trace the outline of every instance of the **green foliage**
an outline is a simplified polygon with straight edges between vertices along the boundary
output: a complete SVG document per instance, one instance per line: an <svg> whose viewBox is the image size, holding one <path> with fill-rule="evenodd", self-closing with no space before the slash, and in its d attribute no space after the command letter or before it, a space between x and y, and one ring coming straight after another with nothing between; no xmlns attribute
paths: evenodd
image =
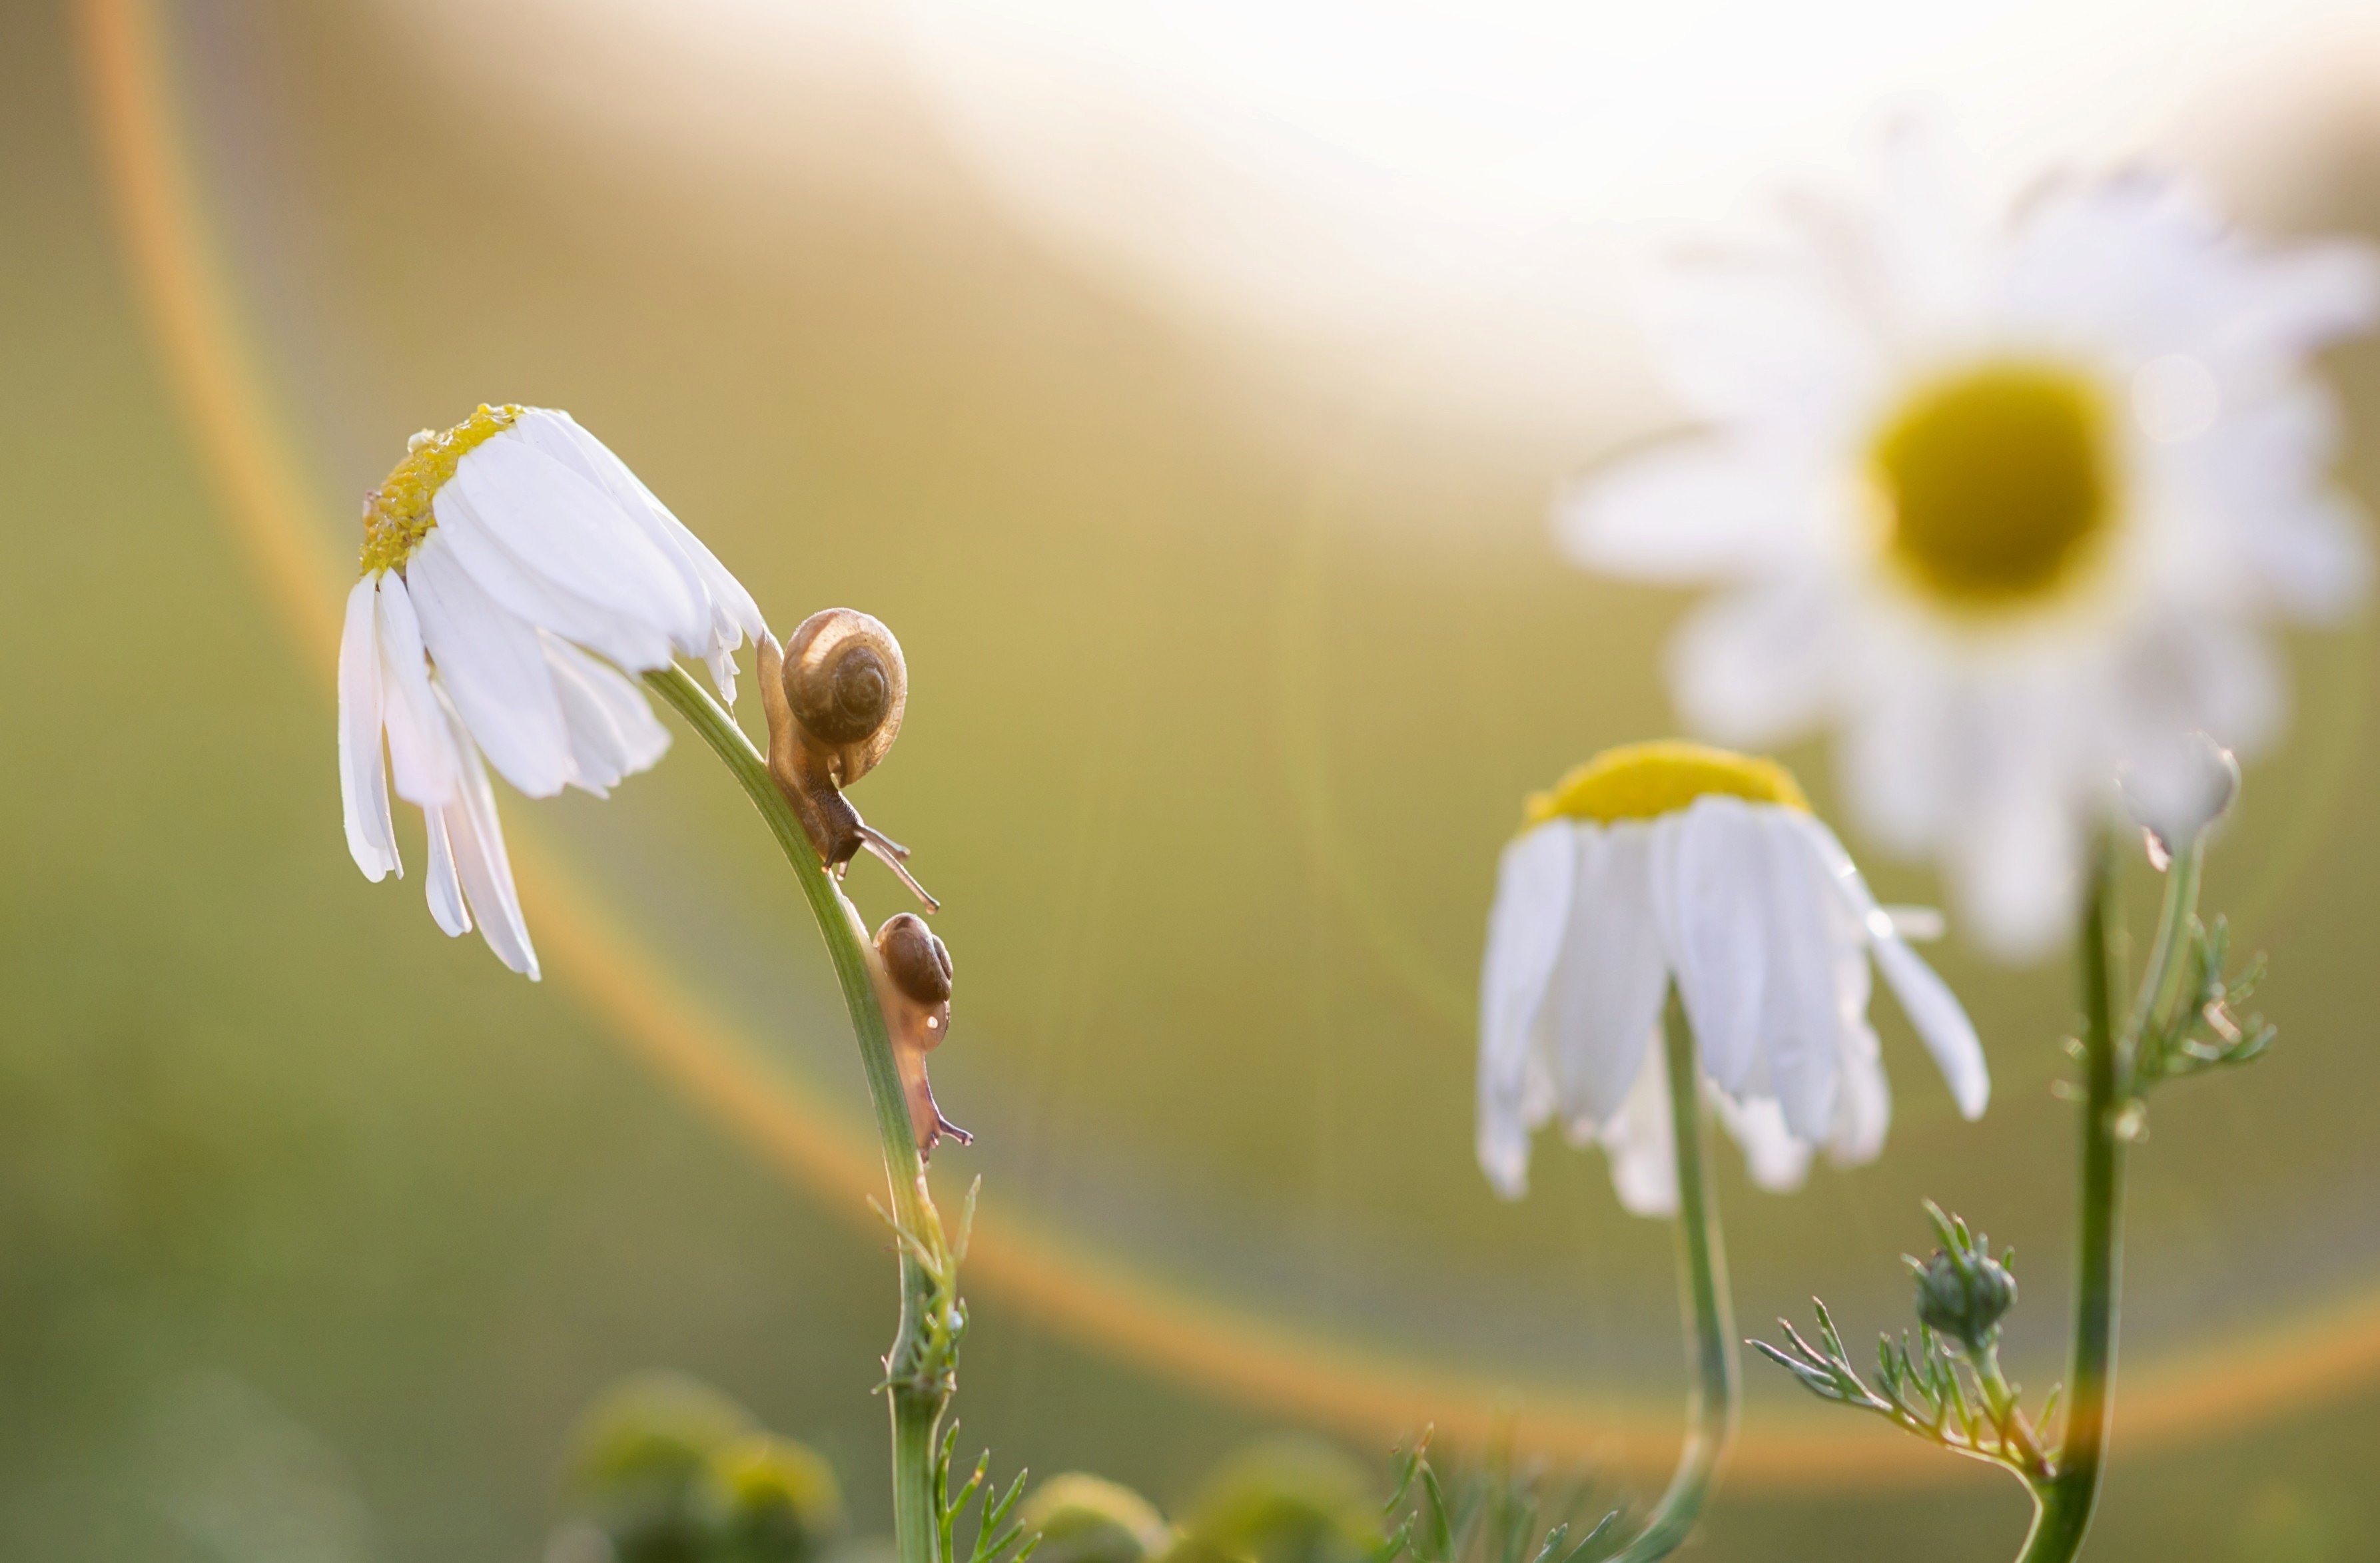
<svg viewBox="0 0 2380 1563"><path fill-rule="evenodd" d="M2226 978L2228 934L2228 919L2216 915L2211 929L2193 915L2188 919L2174 1001L2146 1018L2132 1047L2132 1088L2137 1094L2165 1081L2246 1064L2264 1056L2277 1039L2277 1030L2256 1012L2240 1017L2232 1007L2252 996L2265 973L2264 956L2252 956L2238 973Z"/></svg>
<svg viewBox="0 0 2380 1563"><path fill-rule="evenodd" d="M2040 1496L2060 1480L2061 1469L2088 1472L2095 1449L2080 1457L2052 1452L2036 1428L2048 1426L2058 1396L2053 1388L2037 1422L2028 1418L1998 1363L1999 1321L2017 1298L2012 1251L1995 1261L1985 1238L1927 1202L1940 1246L1928 1261L1904 1256L1915 1278L1918 1336L1881 1337L1874 1387L1852 1366L1825 1304L1815 1302L1818 1338L1815 1344L1780 1318L1788 1346L1750 1343L1820 1398L1879 1416L1941 1448L2011 1470ZM2147 1092L2165 1081L2250 1063L2270 1049L2277 1031L2259 1015L2240 1016L2233 1007L2252 995L2264 973L2261 956L2228 976L2228 927L2219 915L2209 927L2196 914L2206 842L2203 832L2176 855L2153 848L2152 862L2169 878L2151 956L2119 1032L2107 1013L2099 1015L2093 1035L2110 1040L2100 1084L2111 1103L2102 1132L2117 1142L2135 1139L2144 1133ZM2079 1062L2091 1063L2090 1048L2073 1040L2068 1049ZM2086 1089L2070 1086L2060 1093L2080 1103L2093 1100ZM2105 950L2107 931L2102 925L2089 934Z"/></svg>
<svg viewBox="0 0 2380 1563"><path fill-rule="evenodd" d="M946 1234L939 1211L929 1200L922 1201L922 1225L913 1229L870 1199L871 1208L892 1231L900 1249L917 1264L926 1291L886 1361L886 1376L879 1387L945 1404L955 1392L957 1366L968 1320L965 1302L959 1292L959 1271L965 1256L981 1183L980 1176L969 1185L953 1237ZM937 1486L937 1504L948 1495Z"/></svg>
<svg viewBox="0 0 2380 1563"><path fill-rule="evenodd" d="M1505 1453L1499 1451L1485 1467L1447 1482L1428 1459L1430 1434L1427 1432L1395 1456L1393 1490L1378 1512L1396 1522L1377 1545L1370 1563L1393 1563L1409 1554L1416 1563L1591 1563L1607 1556L1617 1540L1618 1509L1608 1510L1591 1526L1581 1526L1590 1488L1580 1481L1557 1490L1538 1470L1513 1471Z"/></svg>
<svg viewBox="0 0 2380 1563"><path fill-rule="evenodd" d="M1814 1343L1781 1318L1787 1348L1755 1340L1750 1344L1822 1399L1876 1415L1951 1452L2001 1465L2031 1484L2047 1484L2057 1473L2035 1427L2049 1421L2058 1395L2053 1388L2037 1424L2024 1413L2019 1389L2006 1379L1998 1363L1999 1319L2016 1298L2012 1248L1997 1261L1988 1254L1988 1241L1928 1201L1926 1208L1942 1246L1928 1262L1903 1256L1916 1277L1917 1338L1879 1336L1876 1385L1873 1388L1852 1365L1828 1310L1814 1299L1818 1340Z"/></svg>
<svg viewBox="0 0 2380 1563"><path fill-rule="evenodd" d="M939 1557L944 1563L963 1563L956 1546L958 1523L972 1502L978 1510L965 1563L1026 1563L1035 1554L1042 1539L1013 1517L1028 1474L1021 1471L1006 1489L996 1494L989 1480L990 1450L981 1451L968 1477L953 1491L950 1484L958 1424L950 1422L936 1446L931 1479L938 1533ZM967 1205L972 1212L972 1193Z"/></svg>

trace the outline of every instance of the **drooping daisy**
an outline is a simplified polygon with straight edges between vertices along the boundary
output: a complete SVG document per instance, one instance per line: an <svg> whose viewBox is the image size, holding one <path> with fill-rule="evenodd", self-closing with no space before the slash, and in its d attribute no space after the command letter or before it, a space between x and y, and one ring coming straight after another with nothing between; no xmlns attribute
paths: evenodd
<svg viewBox="0 0 2380 1563"><path fill-rule="evenodd" d="M612 452L560 410L487 406L444 434L424 430L364 507L360 577L347 600L339 666L339 747L346 833L352 855L369 879L401 872L387 790L423 808L427 836L427 896L435 921L451 936L477 927L505 965L536 979L539 963L523 920L487 775L488 764L528 796L550 796L573 784L598 794L658 760L670 740L629 673L661 668L681 654L708 662L723 697L733 700L735 648L766 629L751 596Z"/></svg>
<svg viewBox="0 0 2380 1563"><path fill-rule="evenodd" d="M1601 1143L1621 1203L1638 1215L1672 1214L1678 1202L1670 1092L1659 1030L1665 999L1673 981L1723 1121L1745 1148L1754 1180L1776 1190L1799 1186L1817 1146L1843 1165L1870 1161L1881 1151L1890 1104L1876 1036L1866 1018L1873 958L1948 1080L1960 1110L1972 1120L1985 1109L1990 1084L1976 1034L1955 997L1905 941L1789 772L1774 763L1694 745L1663 742L1610 749L1528 802L1524 832L1503 851L1482 974L1477 1154L1489 1181L1509 1198L1524 1193L1532 1130L1559 1118L1572 1144Z"/></svg>
<svg viewBox="0 0 2380 1563"><path fill-rule="evenodd" d="M2003 955L2032 955L2070 927L2083 842L2106 815L2116 771L2190 764L2192 730L2247 752L2271 738L2284 708L2283 673L2259 631L2270 620L2336 618L2362 596L2369 566L2356 512L2330 483L2337 414L2309 357L2368 324L2380 293L2374 258L2349 244L2261 247L2234 233L2182 182L2143 175L2055 186L2004 212L1985 201L1937 141L1912 127L1891 141L1880 187L1858 202L1805 202L1764 246L1670 268L1655 320L1658 353L1702 433L1642 454L1584 483L1559 509L1558 535L1579 563L1645 578L1730 587L1689 621L1671 648L1670 682L1688 723L1726 743L1767 745L1816 726L1839 727L1846 786L1861 821L1894 850L1937 855L1983 937Z"/></svg>

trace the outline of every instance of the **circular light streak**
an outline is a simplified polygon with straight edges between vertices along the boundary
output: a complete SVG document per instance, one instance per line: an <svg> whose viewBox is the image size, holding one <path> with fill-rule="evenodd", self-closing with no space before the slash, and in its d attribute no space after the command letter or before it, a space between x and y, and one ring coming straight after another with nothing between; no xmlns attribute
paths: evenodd
<svg viewBox="0 0 2380 1563"><path fill-rule="evenodd" d="M1507 1384L1330 1339L1166 1285L1101 1255L1026 1212L990 1203L978 1214L967 1278L1040 1325L1139 1369L1248 1409L1381 1444L1432 1422L1449 1437L1478 1445L1501 1433L1520 1446L1647 1476L1667 1472L1681 1435L1671 1413L1549 1393L1520 1399ZM217 259L204 241L198 191L177 132L158 14L151 0L78 0L78 31L86 91L134 284L146 311L166 381L218 495L221 516L293 641L329 689L340 572L310 525L315 507L272 413L266 377L246 345ZM534 832L516 826L515 869L556 977L616 1039L786 1177L860 1226L883 1174L868 1137L801 1079L771 1064L721 1015L638 950ZM2127 1374L2121 1418L2129 1448L2180 1446L2342 1394L2380 1376L2380 1293L2367 1292L2340 1306ZM1735 1481L1803 1492L1937 1485L1961 1478L1968 1468L1885 1433L1805 1414L1743 1430L1730 1464Z"/></svg>

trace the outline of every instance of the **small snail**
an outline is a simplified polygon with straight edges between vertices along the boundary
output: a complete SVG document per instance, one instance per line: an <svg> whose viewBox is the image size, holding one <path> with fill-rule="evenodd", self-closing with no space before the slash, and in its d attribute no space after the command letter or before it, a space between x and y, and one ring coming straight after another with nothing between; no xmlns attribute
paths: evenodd
<svg viewBox="0 0 2380 1563"><path fill-rule="evenodd" d="M921 1156L929 1156L945 1134L963 1145L971 1144L971 1135L941 1116L927 1076L926 1054L942 1042L950 1024L953 966L947 947L916 914L901 913L886 920L874 939L880 974L880 995L903 1084L913 1132Z"/></svg>
<svg viewBox="0 0 2380 1563"><path fill-rule="evenodd" d="M815 613L800 624L781 649L764 635L758 648L757 667L768 727L770 769L830 871L840 878L846 865L863 847L881 859L931 910L940 906L905 866L909 850L866 825L842 791L879 763L897 737L906 703L905 664L898 642L883 623L846 607Z"/></svg>

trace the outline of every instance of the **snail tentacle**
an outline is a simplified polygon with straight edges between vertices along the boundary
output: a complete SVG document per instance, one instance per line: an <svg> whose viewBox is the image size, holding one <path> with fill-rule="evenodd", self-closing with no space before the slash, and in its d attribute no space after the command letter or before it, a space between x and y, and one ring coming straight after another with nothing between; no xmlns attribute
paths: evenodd
<svg viewBox="0 0 2380 1563"><path fill-rule="evenodd" d="M910 850L862 822L856 825L864 848L884 864L930 911L939 911L941 904L917 879L905 865Z"/></svg>

